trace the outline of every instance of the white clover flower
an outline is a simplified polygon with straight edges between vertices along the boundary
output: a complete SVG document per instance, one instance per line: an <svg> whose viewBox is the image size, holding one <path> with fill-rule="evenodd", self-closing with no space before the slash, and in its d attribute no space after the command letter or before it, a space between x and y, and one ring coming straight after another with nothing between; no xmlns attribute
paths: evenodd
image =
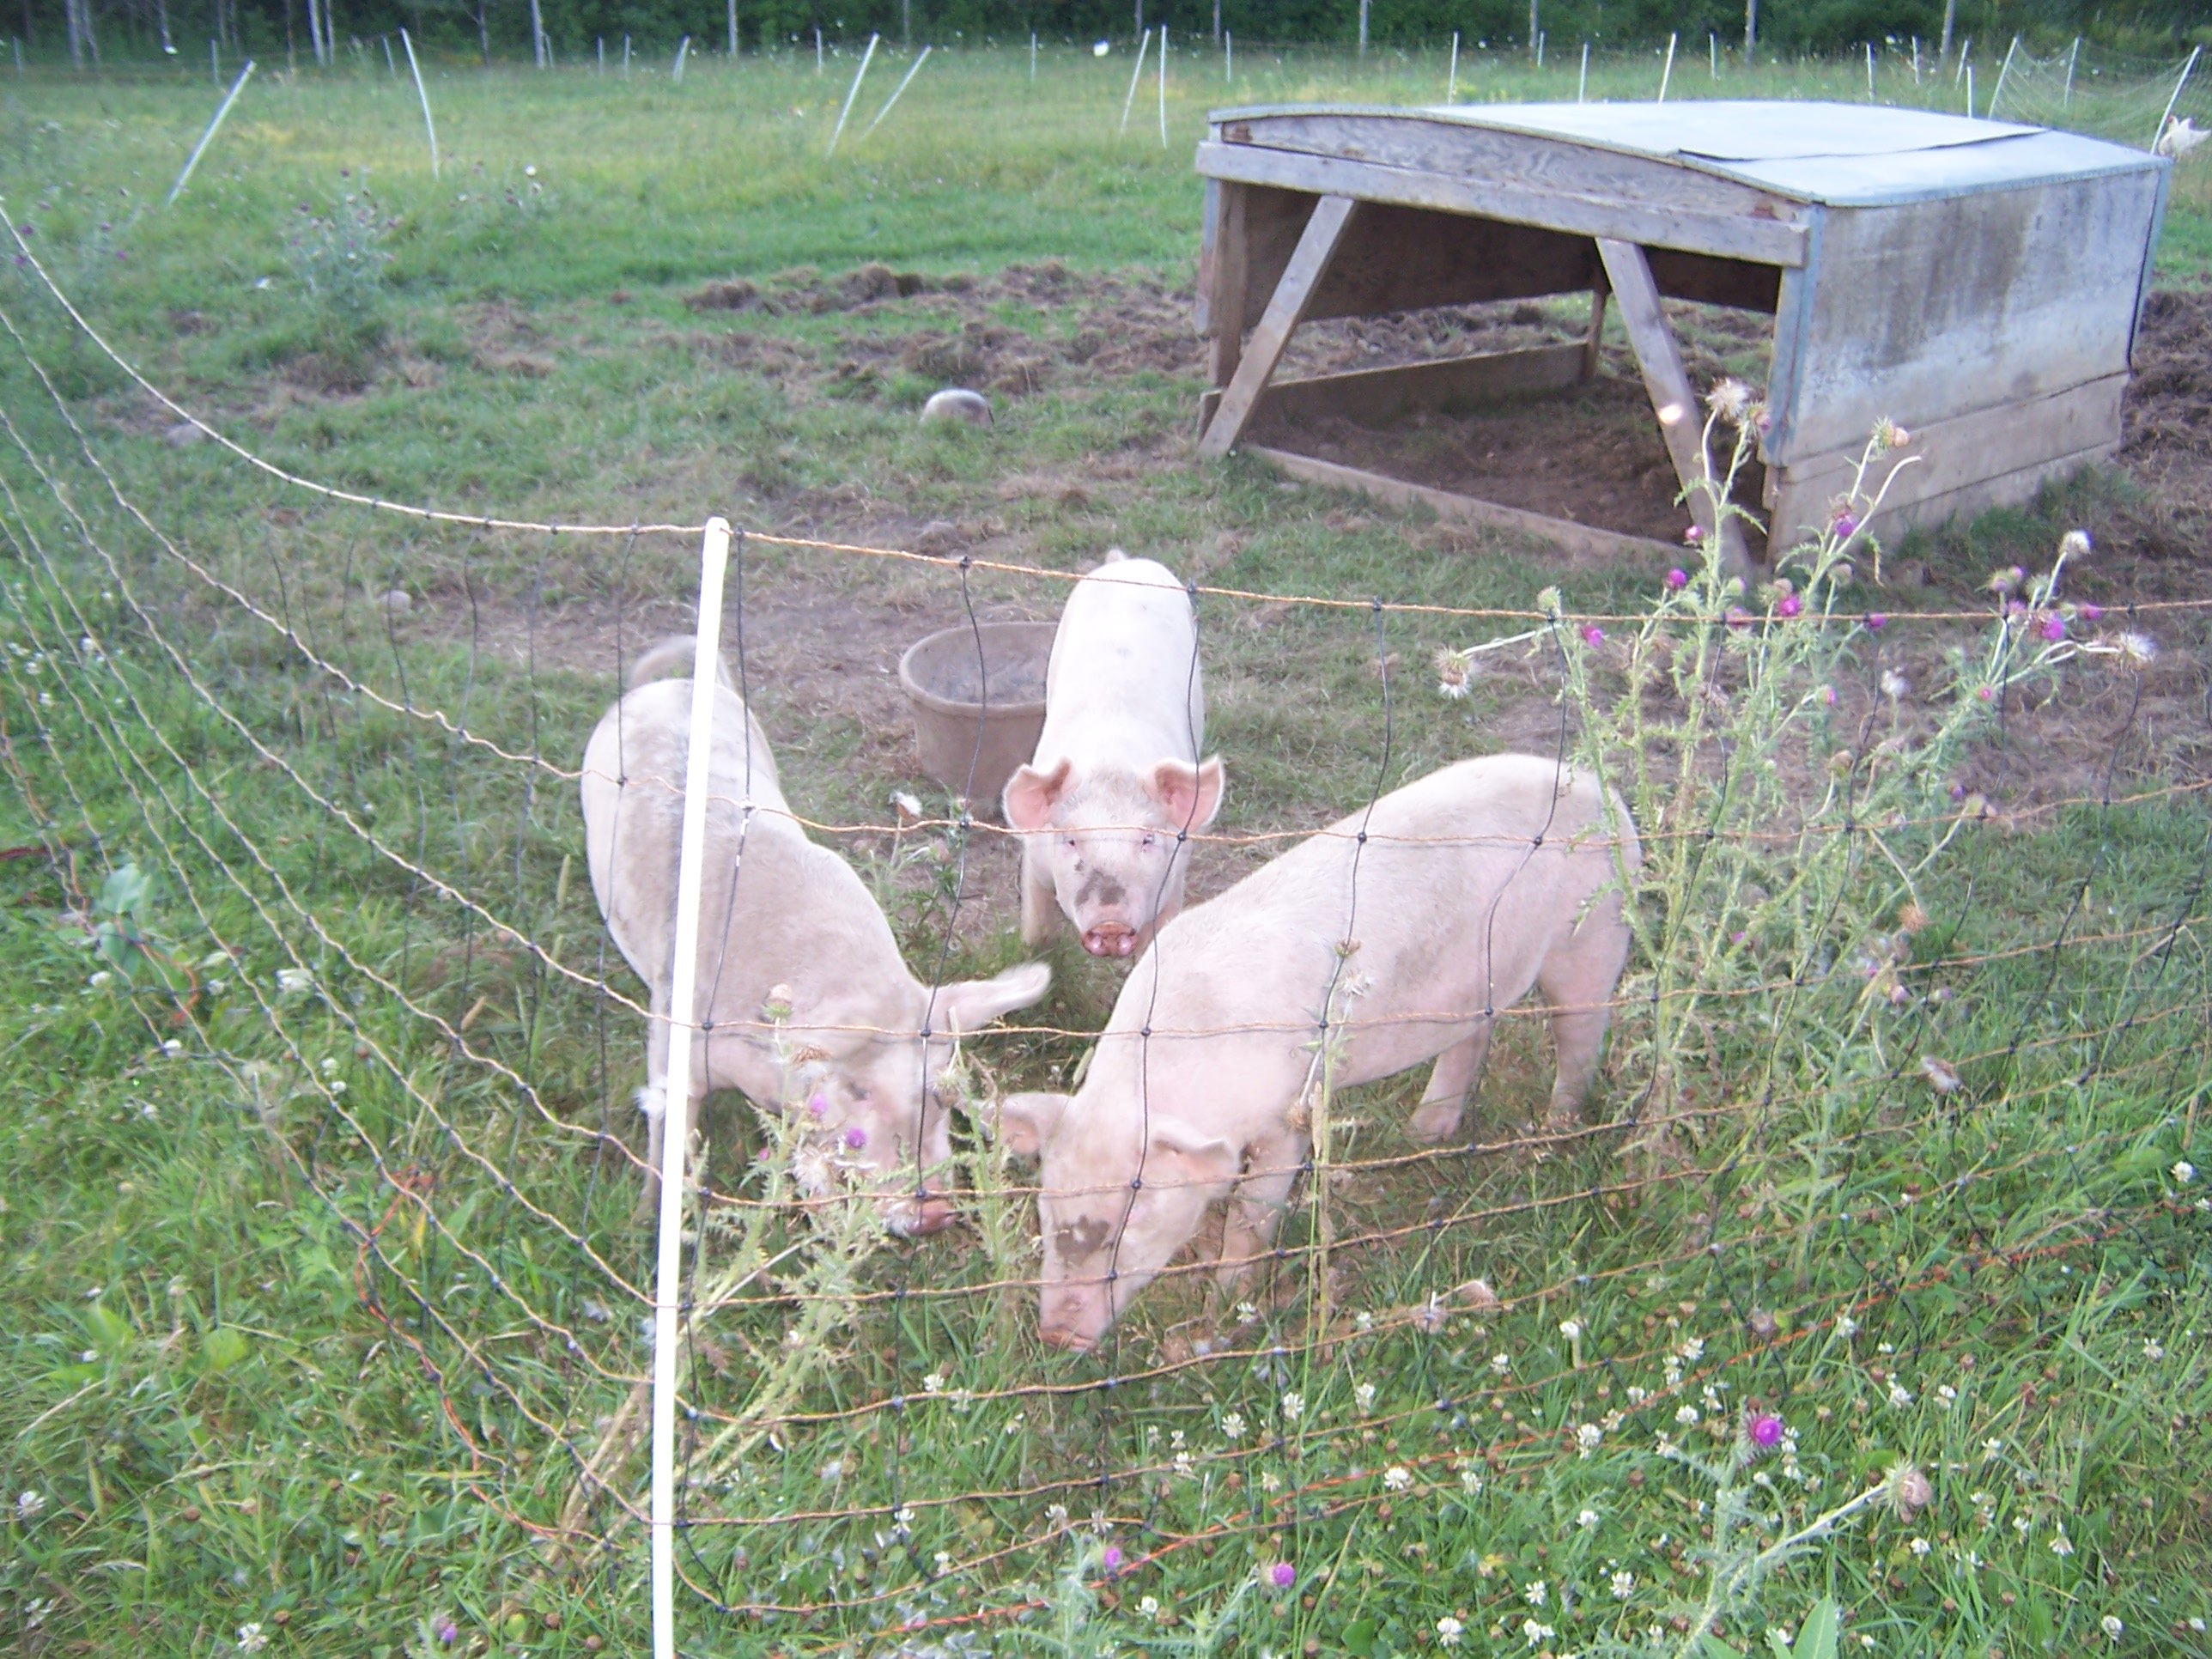
<svg viewBox="0 0 2212 1659"><path fill-rule="evenodd" d="M1303 1395L1294 1390L1283 1393L1280 1402L1281 1415L1286 1422L1294 1424L1301 1419L1304 1407Z"/></svg>
<svg viewBox="0 0 2212 1659"><path fill-rule="evenodd" d="M2068 1557L2075 1553L2075 1548L2061 1525L2050 1546L2051 1552L2061 1558Z"/></svg>
<svg viewBox="0 0 2212 1659"><path fill-rule="evenodd" d="M1489 1362L1490 1367L1493 1373L1502 1377L1510 1372L1512 1362L1509 1354L1499 1352L1492 1355Z"/></svg>
<svg viewBox="0 0 2212 1659"><path fill-rule="evenodd" d="M1579 1457L1587 1461L1602 1442L1604 1431L1597 1424L1583 1423L1577 1427L1576 1437Z"/></svg>
<svg viewBox="0 0 2212 1659"><path fill-rule="evenodd" d="M953 1559L949 1551L940 1550L934 1553L933 1559L934 1568L937 1573L942 1575L949 1571L951 1566Z"/></svg>
<svg viewBox="0 0 2212 1659"><path fill-rule="evenodd" d="M29 1519L40 1514L46 1507L46 1500L44 1495L33 1490L25 1490L19 1494L15 1503L16 1512L19 1519Z"/></svg>
<svg viewBox="0 0 2212 1659"><path fill-rule="evenodd" d="M1917 1557L1926 1557L1930 1552L1931 1547L1924 1538L1914 1537L1910 1540L1909 1547L1912 1554Z"/></svg>
<svg viewBox="0 0 2212 1659"><path fill-rule="evenodd" d="M1239 1325L1249 1325L1257 1322L1259 1314L1255 1304L1248 1299L1237 1303L1235 1311Z"/></svg>
<svg viewBox="0 0 2212 1659"><path fill-rule="evenodd" d="M2155 1361L2163 1358L2165 1352L2161 1344L2154 1339L2145 1339L2142 1344L2142 1352L2145 1358Z"/></svg>
<svg viewBox="0 0 2212 1659"><path fill-rule="evenodd" d="M293 967L276 969L276 978L280 994L289 996L304 994L313 988L314 982L313 971L303 968Z"/></svg>
<svg viewBox="0 0 2212 1659"><path fill-rule="evenodd" d="M1160 1610L1160 1604L1156 1596L1147 1595L1140 1600L1138 1609L1140 1615L1148 1619L1157 1619Z"/></svg>
<svg viewBox="0 0 2212 1659"><path fill-rule="evenodd" d="M1460 1480L1463 1491L1469 1496L1480 1494L1484 1486L1484 1480L1479 1468L1471 1462L1463 1466L1460 1472Z"/></svg>
<svg viewBox="0 0 2212 1659"><path fill-rule="evenodd" d="M262 1625L258 1622L249 1622L238 1627L236 1647L238 1651L245 1653L258 1653L268 1645L268 1638Z"/></svg>
<svg viewBox="0 0 2212 1659"><path fill-rule="evenodd" d="M1578 1340L1583 1334L1583 1327L1578 1320L1571 1317L1559 1324L1559 1334L1571 1343Z"/></svg>
<svg viewBox="0 0 2212 1659"><path fill-rule="evenodd" d="M1914 1399L1911 1394L1893 1376L1888 1382L1888 1401L1892 1407L1901 1409L1910 1406Z"/></svg>
<svg viewBox="0 0 2212 1659"><path fill-rule="evenodd" d="M1523 1598L1531 1607L1540 1607L1544 1606L1547 1599L1548 1591L1546 1581L1540 1579L1530 1583L1523 1591Z"/></svg>
<svg viewBox="0 0 2212 1659"><path fill-rule="evenodd" d="M2107 1614L2101 1618L2100 1624L2100 1628L2109 1641L2114 1644L2118 1644L2124 1629L2124 1620L2114 1615Z"/></svg>
<svg viewBox="0 0 2212 1659"><path fill-rule="evenodd" d="M1610 1580L1610 1590L1614 1599L1624 1601L1631 1599L1634 1592L1636 1580L1633 1572L1619 1569L1612 1573Z"/></svg>
<svg viewBox="0 0 2212 1659"><path fill-rule="evenodd" d="M89 988L100 988L110 982L113 976L111 971L103 969L95 972L89 976L87 982Z"/></svg>
<svg viewBox="0 0 2212 1659"><path fill-rule="evenodd" d="M1911 688L1910 680L1901 672L1893 669L1884 671L1880 678L1880 685L1883 695L1893 702L1899 701L1910 694Z"/></svg>
<svg viewBox="0 0 2212 1659"><path fill-rule="evenodd" d="M922 1379L922 1384L926 1393L937 1394L943 1390L945 1380L941 1372L933 1370Z"/></svg>
<svg viewBox="0 0 2212 1659"><path fill-rule="evenodd" d="M1438 1619L1435 1627L1439 1645L1448 1649L1458 1647L1465 1628L1461 1621L1451 1616L1446 1615Z"/></svg>
<svg viewBox="0 0 2212 1659"><path fill-rule="evenodd" d="M1837 1336L1848 1340L1861 1328L1857 1322L1847 1314L1838 1317L1835 1322L1834 1329Z"/></svg>
<svg viewBox="0 0 2212 1659"><path fill-rule="evenodd" d="M1685 1426L1695 1425L1700 1419L1700 1413L1696 1407L1686 1403L1679 1408L1675 1415L1676 1422Z"/></svg>
<svg viewBox="0 0 2212 1659"><path fill-rule="evenodd" d="M1281 1478L1274 1470L1264 1470L1260 1478L1260 1485L1264 1492L1272 1494L1279 1491L1282 1485Z"/></svg>
<svg viewBox="0 0 2212 1659"><path fill-rule="evenodd" d="M1705 1345L1703 1338L1692 1336L1686 1338L1680 1343L1677 1351L1681 1359L1688 1363L1695 1363L1703 1358Z"/></svg>
<svg viewBox="0 0 2212 1659"><path fill-rule="evenodd" d="M1948 1385L1939 1385L1936 1392L1942 1408L1947 1411L1957 1400L1957 1391L1952 1386Z"/></svg>
<svg viewBox="0 0 2212 1659"><path fill-rule="evenodd" d="M1626 1391L1626 1398L1631 1407L1638 1406L1650 1397L1649 1391L1638 1385L1630 1385Z"/></svg>
<svg viewBox="0 0 2212 1659"><path fill-rule="evenodd" d="M1533 1649L1540 1646L1556 1634L1553 1627L1531 1618L1524 1620L1521 1631L1528 1645Z"/></svg>
<svg viewBox="0 0 2212 1659"><path fill-rule="evenodd" d="M1413 1477L1409 1470L1401 1466L1393 1466L1386 1470L1382 1477L1384 1488L1393 1492L1402 1492L1409 1489L1413 1483Z"/></svg>
<svg viewBox="0 0 2212 1659"><path fill-rule="evenodd" d="M2171 1168L2170 1174L2177 1185L2187 1185L2192 1182L2197 1173L2193 1165L2185 1160L2176 1162Z"/></svg>
<svg viewBox="0 0 2212 1659"><path fill-rule="evenodd" d="M1356 1402L1360 1412L1364 1414L1371 1413L1376 1395L1376 1386L1369 1382L1361 1382L1355 1387L1354 1393Z"/></svg>
<svg viewBox="0 0 2212 1659"><path fill-rule="evenodd" d="M1188 1479L1194 1477L1194 1466L1192 1455L1188 1450L1179 1450L1175 1453L1173 1460L1173 1472L1177 1477Z"/></svg>
<svg viewBox="0 0 2212 1659"><path fill-rule="evenodd" d="M1578 1527L1586 1530L1597 1525L1601 1518L1597 1511L1593 1509L1585 1507L1578 1514L1576 1521Z"/></svg>
<svg viewBox="0 0 2212 1659"><path fill-rule="evenodd" d="M1247 1426L1245 1419L1240 1413L1231 1411L1224 1415L1220 1425L1223 1433L1232 1440L1241 1438L1244 1433Z"/></svg>

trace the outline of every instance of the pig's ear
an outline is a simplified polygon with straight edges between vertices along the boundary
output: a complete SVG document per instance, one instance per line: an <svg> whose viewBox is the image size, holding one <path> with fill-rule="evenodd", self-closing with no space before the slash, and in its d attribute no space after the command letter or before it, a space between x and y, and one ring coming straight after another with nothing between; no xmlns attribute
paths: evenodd
<svg viewBox="0 0 2212 1659"><path fill-rule="evenodd" d="M1222 762L1217 756L1197 766L1166 759L1155 765L1151 792L1164 810L1169 823L1195 832L1212 824L1219 810L1226 781Z"/></svg>
<svg viewBox="0 0 2212 1659"><path fill-rule="evenodd" d="M1037 1156L1055 1132L1072 1098L1064 1093L1030 1092L1008 1096L1000 1103L1000 1134L1007 1149L1018 1157Z"/></svg>
<svg viewBox="0 0 2212 1659"><path fill-rule="evenodd" d="M1048 826L1053 808L1066 786L1072 768L1072 761L1064 757L1050 773L1042 773L1029 763L1019 768L1006 785L1001 803L1007 826L1017 830L1035 831Z"/></svg>
<svg viewBox="0 0 2212 1659"><path fill-rule="evenodd" d="M934 998L935 1019L932 1022L939 1032L961 1033L977 1030L1012 1012L1034 1005L1043 998L1049 987L1051 970L1048 963L1036 961L1011 969L988 981L965 981L940 988Z"/></svg>
<svg viewBox="0 0 2212 1659"><path fill-rule="evenodd" d="M1242 1161L1237 1149L1225 1139L1208 1134L1182 1120L1158 1117L1151 1125L1146 1163L1156 1171L1160 1184L1226 1188L1241 1175Z"/></svg>

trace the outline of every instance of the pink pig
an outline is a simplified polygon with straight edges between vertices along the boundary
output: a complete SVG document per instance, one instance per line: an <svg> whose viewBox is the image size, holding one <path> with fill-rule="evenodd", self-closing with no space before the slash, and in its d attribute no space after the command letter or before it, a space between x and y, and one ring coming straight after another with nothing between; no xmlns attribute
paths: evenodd
<svg viewBox="0 0 2212 1659"><path fill-rule="evenodd" d="M1133 957L1181 906L1191 836L1209 827L1218 811L1225 779L1218 757L1203 760L1204 702L1194 618L1182 582L1155 561L1127 558L1119 549L1076 585L1062 613L1048 668L1046 718L1034 759L1014 774L1003 792L1005 821L1023 835L1022 933L1033 947L1048 937L1054 903L1073 922L1088 952L1109 958Z"/></svg>
<svg viewBox="0 0 2212 1659"><path fill-rule="evenodd" d="M1044 1266L1041 1334L1055 1346L1087 1350L1194 1234L1209 1203L1234 1194L1220 1257L1224 1277L1265 1251L1309 1147L1307 1127L1327 1048L1339 1090L1436 1061L1410 1131L1425 1141L1455 1134L1481 1069L1494 1018L1536 988L1549 1003L1557 1058L1550 1120L1574 1122L1599 1063L1611 998L1630 951L1620 878L1638 869L1641 853L1624 805L1590 778L1540 757L1502 756L1460 762L1387 795L1165 926L1126 982L1078 1094L1017 1094L1002 1103L1001 1129L1014 1152L1042 1154L1040 1221Z"/></svg>

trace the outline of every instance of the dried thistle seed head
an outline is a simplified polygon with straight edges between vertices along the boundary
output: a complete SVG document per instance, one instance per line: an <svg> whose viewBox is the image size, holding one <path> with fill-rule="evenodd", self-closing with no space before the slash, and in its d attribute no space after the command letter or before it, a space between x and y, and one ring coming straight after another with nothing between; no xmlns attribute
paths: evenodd
<svg viewBox="0 0 2212 1659"><path fill-rule="evenodd" d="M1933 1501L1933 1487L1927 1476L1916 1466L1909 1462L1901 1462L1893 1467L1887 1479L1885 1493L1886 1500L1899 1520L1910 1521Z"/></svg>

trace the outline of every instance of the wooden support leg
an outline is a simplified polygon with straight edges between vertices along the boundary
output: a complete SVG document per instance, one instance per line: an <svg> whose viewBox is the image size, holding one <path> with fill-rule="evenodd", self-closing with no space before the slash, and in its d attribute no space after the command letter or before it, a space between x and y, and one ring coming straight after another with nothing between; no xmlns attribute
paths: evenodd
<svg viewBox="0 0 2212 1659"><path fill-rule="evenodd" d="M1208 339L1208 385L1217 391L1226 386L1239 366L1246 324L1246 295L1249 281L1249 252L1246 228L1249 186L1233 181L1209 179L1200 288L1200 332Z"/></svg>
<svg viewBox="0 0 2212 1659"><path fill-rule="evenodd" d="M1197 448L1201 458L1220 458L1232 449L1331 260L1356 203L1350 198L1326 194L1320 198L1238 365Z"/></svg>
<svg viewBox="0 0 2212 1659"><path fill-rule="evenodd" d="M1700 404L1689 381L1643 249L1634 243L1598 237L1597 245L1609 283L1619 301L1623 322L1635 351L1671 458L1694 521L1708 537L1718 533L1724 568L1748 580L1753 570L1739 521L1722 519L1704 483L1712 476L1704 444Z"/></svg>
<svg viewBox="0 0 2212 1659"><path fill-rule="evenodd" d="M1583 348L1580 378L1586 381L1595 378L1601 365L1601 346L1610 290L1601 263L1591 287L1591 309Z"/></svg>

